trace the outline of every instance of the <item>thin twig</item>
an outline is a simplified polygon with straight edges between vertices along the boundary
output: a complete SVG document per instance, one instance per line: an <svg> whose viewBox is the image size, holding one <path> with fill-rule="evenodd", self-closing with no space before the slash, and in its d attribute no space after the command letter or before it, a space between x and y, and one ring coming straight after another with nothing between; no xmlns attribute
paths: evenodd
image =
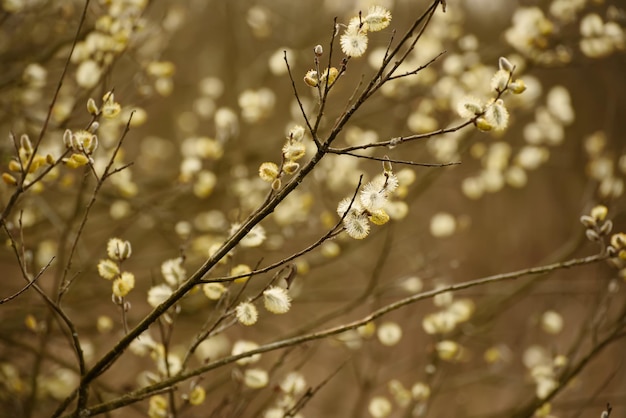
<svg viewBox="0 0 626 418"><path fill-rule="evenodd" d="M377 286L385 264L391 254L392 242L392 233L389 228L384 240L382 248L378 251L379 255L373 268L367 284L357 297L343 306L317 317L294 331L289 333L286 337L294 337L304 332L309 331L333 319L339 318L360 306L370 297Z"/></svg>
<svg viewBox="0 0 626 418"><path fill-rule="evenodd" d="M300 397L293 407L284 413L283 418L294 417L299 411L303 409L306 405L315 395L321 389L333 378L338 374L341 369L343 369L348 362L348 359L330 374L316 386L313 388L308 388L304 394Z"/></svg>
<svg viewBox="0 0 626 418"><path fill-rule="evenodd" d="M124 129L121 135L102 175L96 183L90 199L85 208L84 213L77 231L67 259L59 292L58 300L60 300L71 284L71 280L67 280L67 276L71 268L73 257L76 251L79 242L89 217L92 208L96 201L98 194L106 179L115 173L120 170L110 170L122 145L130 129L130 125L134 112L131 113Z"/></svg>
<svg viewBox="0 0 626 418"><path fill-rule="evenodd" d="M0 305L8 302L14 299L34 285L37 281L50 266L53 261L54 261L55 257L52 257L49 261L39 272L29 283L20 290L14 294L10 296L0 300Z"/></svg>
<svg viewBox="0 0 626 418"><path fill-rule="evenodd" d="M460 161L455 162L441 163L422 163L405 160L392 159L381 157L377 157L353 153L349 151L347 152L336 152L330 148L328 153L332 153L340 155L349 155L358 158L366 159L385 162L386 161L397 164L404 165L424 167L434 168L438 168L456 165L462 164Z"/></svg>
<svg viewBox="0 0 626 418"><path fill-rule="evenodd" d="M91 210L97 198L99 192L106 179L112 174L111 169L118 153L127 135L130 130L130 126L134 112L133 110L130 115L122 133L103 173L99 180L96 184L89 202L87 204L73 243L68 256L64 271L60 290L58 296L59 301L71 284L67 277L71 267L74 254L75 254L79 241L88 219ZM80 385L78 393L77 411L86 403L88 393L87 386ZM81 377L83 374L84 370L81 369Z"/></svg>
<svg viewBox="0 0 626 418"><path fill-rule="evenodd" d="M225 308L219 318L209 328L207 319L207 324L203 328L196 336L193 342L188 349L182 362L182 369L185 368L190 358L202 341L209 337L228 316L228 314L233 308L251 281L250 278L255 274L254 271L243 277L249 277L240 288L237 294L229 303ZM261 262L259 261L253 270L257 270Z"/></svg>
<svg viewBox="0 0 626 418"><path fill-rule="evenodd" d="M429 21L436 8L436 7L440 0L434 0L427 10L419 17L405 33L392 51L387 54L375 76L371 79L370 83L364 91L362 97L362 101L368 98L380 88L400 65L405 61L408 55L408 51L404 55L397 59L391 69L387 72L386 76L383 75L387 67L395 57L399 54L402 47L404 47L411 38L416 29L428 18ZM414 47L416 40L413 44Z"/></svg>
<svg viewBox="0 0 626 418"><path fill-rule="evenodd" d="M433 16L436 10L437 5L440 3L440 0L435 0L422 16L418 19L410 30L405 36L407 40L413 36L413 32L421 25L421 28L415 37L411 42L409 46L386 74L380 78L379 86L387 82L394 73L406 59L413 50L418 41L420 40L425 30ZM405 43L401 43L395 51L389 56L389 60L399 52L399 47ZM426 66L435 61L431 60Z"/></svg>
<svg viewBox="0 0 626 418"><path fill-rule="evenodd" d="M543 399L534 398L528 402L511 415L512 418L523 418L532 416L537 409L546 402L549 402L567 386L567 383L577 376L585 367L594 358L609 345L615 341L626 336L622 331L623 324L619 324L614 331L600 341L589 351L587 355L569 368L560 378L558 386ZM606 412L608 417L611 411L607 408ZM602 418L606 416L603 414Z"/></svg>
<svg viewBox="0 0 626 418"><path fill-rule="evenodd" d="M397 33L395 29L393 29L386 48L385 51L385 53L383 57L383 62L385 62L389 56L391 47L396 34Z"/></svg>
<svg viewBox="0 0 626 418"><path fill-rule="evenodd" d="M401 74L393 76L389 76L387 79L388 81L405 77L413 75L415 75L424 69L430 66L431 65L439 58L447 52L445 49L444 51L442 51L425 64L422 65L418 67L414 70Z"/></svg>
<svg viewBox="0 0 626 418"><path fill-rule="evenodd" d="M66 149L53 163L54 164L49 165L44 169L33 179L29 183L24 185L24 191L26 191L36 184L36 183L42 179L53 169L58 166L67 155L70 151L70 149Z"/></svg>
<svg viewBox="0 0 626 418"><path fill-rule="evenodd" d="M293 92L300 109L301 113L310 132L313 140L319 150L320 144L318 137L317 139L317 134L310 122L308 117L305 111L296 86L291 69L287 56L287 52L284 50L283 55L284 59L292 86Z"/></svg>
<svg viewBox="0 0 626 418"><path fill-rule="evenodd" d="M79 38L80 32L85 21L90 0L85 0L85 4L79 22L71 47L51 101L48 110L38 137L34 144L33 151L26 165L23 170L15 190L11 196L7 205L0 216L0 221L5 220L20 196L26 189L24 186L27 174L32 164L46 132L51 118L54 106L55 105L70 64L72 55Z"/></svg>
<svg viewBox="0 0 626 418"><path fill-rule="evenodd" d="M239 275L216 278L203 279L200 283L230 282L242 278L260 274L270 271L287 263L294 260L318 247L327 240L337 235L343 228L340 228L355 200L363 179L363 175L361 175L354 193L347 209L336 224L328 230L329 231L312 244L301 250L295 253L266 267L252 271L251 273L244 273Z"/></svg>
<svg viewBox="0 0 626 418"><path fill-rule="evenodd" d="M604 391L609 384L618 374L622 372L621 364L616 366L603 382L594 392L586 402L588 404L594 402L597 397ZM611 408L610 404L607 404L607 408L600 417L603 418L608 418L611 412ZM582 408L574 415L570 418L580 418L583 414L583 408Z"/></svg>
<svg viewBox="0 0 626 418"><path fill-rule="evenodd" d="M54 300L51 299L34 281L29 279L24 260L20 255L15 239L4 223L3 222L3 227L9 238L10 243L18 262L23 278L37 291L44 300L49 308L57 314L55 317L62 324L66 326L69 331L69 339L74 349L77 358L80 374L85 373L85 368L84 357L77 330L71 320ZM50 265L52 260L52 258L45 267L46 270Z"/></svg>
<svg viewBox="0 0 626 418"><path fill-rule="evenodd" d="M460 130L468 126L473 123L473 120L468 120L458 125L448 128L443 128L430 132L406 136L395 137L389 140L373 143L351 146L340 148L329 148L328 151L337 154L341 154L357 150L361 150L370 148L391 147L395 147L401 144L412 141L420 140L455 132Z"/></svg>
<svg viewBox="0 0 626 418"><path fill-rule="evenodd" d="M332 143L336 138L348 121L353 115L362 105L368 99L384 85L387 80L384 79L383 74L387 66L394 59L401 49L411 38L416 28L429 16L433 14L440 0L434 0L430 7L417 19L401 39L396 47L392 50L388 56L383 62L374 76L372 76L368 84L359 96L355 103L346 111L341 114L336 120L330 133L327 139L324 143L324 148L329 148ZM391 70L386 76L390 76L393 71L405 61L407 54L397 60Z"/></svg>

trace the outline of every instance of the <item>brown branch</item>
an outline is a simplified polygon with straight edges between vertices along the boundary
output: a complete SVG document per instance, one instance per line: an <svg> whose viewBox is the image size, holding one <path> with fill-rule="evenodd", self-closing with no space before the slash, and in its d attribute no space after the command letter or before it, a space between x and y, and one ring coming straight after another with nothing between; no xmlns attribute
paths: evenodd
<svg viewBox="0 0 626 418"><path fill-rule="evenodd" d="M26 189L24 186L27 174L32 164L46 132L51 118L54 106L55 105L70 64L72 55L79 38L79 35L85 21L90 0L86 0L78 26L68 55L52 99L49 106L48 110L38 137L34 144L33 151L26 165L22 171L22 175L18 181L16 189L10 198L0 217L0 221L5 220L20 196Z"/></svg>
<svg viewBox="0 0 626 418"><path fill-rule="evenodd" d="M0 300L0 305L8 302L14 299L27 290L36 283L39 278L42 277L43 273L49 268L55 257L52 257L49 262L45 265L33 279L29 281L27 285L20 290L14 294L10 296Z"/></svg>
<svg viewBox="0 0 626 418"><path fill-rule="evenodd" d="M440 0L434 0L431 5L413 24L407 31L400 40L398 44L385 59L376 73L370 80L370 81L354 104L346 111L338 117L327 139L324 144L324 148L330 148L331 143L334 141L345 125L352 116L368 98L372 96L386 82L383 79L383 74L386 68L394 57L399 54L400 49L411 39L416 28L430 15L434 12ZM405 61L406 55L396 61L393 68L387 75L388 76L399 66Z"/></svg>
<svg viewBox="0 0 626 418"><path fill-rule="evenodd" d="M65 325L69 332L68 338L74 350L79 366L79 370L81 374L85 372L85 368L84 357L80 341L78 337L78 333L73 323L70 319L55 301L50 298L34 281L29 279L23 257L21 257L14 237L4 223L2 223L4 229L9 238L10 243L16 257L23 277L37 292L44 300L49 308L56 314L55 318L60 322L60 325ZM51 260L45 267L46 270L53 260Z"/></svg>
<svg viewBox="0 0 626 418"><path fill-rule="evenodd" d="M444 128L426 133L391 138L390 140L379 142L353 146L344 147L344 148L329 148L328 151L337 154L344 154L351 151L371 148L388 147L392 148L407 142L425 139L458 131L472 124L473 123L473 119L449 128Z"/></svg>
<svg viewBox="0 0 626 418"><path fill-rule="evenodd" d="M263 345L251 351L213 361L195 370L184 373L132 392L113 400L84 409L83 413L93 415L113 410L139 401L153 395L157 391L161 391L166 388L193 377L224 366L250 356L297 345L310 341L322 339L357 328L392 312L421 300L429 299L442 293L462 290L519 278L524 276L541 274L552 271L599 262L608 259L606 255L600 254L552 264L495 275L451 285L443 288L435 289L410 296L387 305L358 320L320 331L281 340ZM608 345L608 340L603 343Z"/></svg>
<svg viewBox="0 0 626 418"><path fill-rule="evenodd" d="M306 405L317 393L321 389L333 378L344 368L348 361L345 361L323 380L319 384L313 388L308 388L302 396L298 400L293 407L284 413L283 418L294 417L299 411L303 409Z"/></svg>
<svg viewBox="0 0 626 418"><path fill-rule="evenodd" d="M387 77L387 81L388 81L405 77L413 75L415 75L424 69L430 66L431 65L439 58L443 55L447 53L447 51L443 50L445 51L442 51L425 64L424 64L420 66L414 70L401 74L395 76L391 76Z"/></svg>
<svg viewBox="0 0 626 418"><path fill-rule="evenodd" d="M434 167L438 168L450 166L462 164L460 161L456 162L440 163L422 163L405 160L392 159L381 157L377 157L353 153L349 151L347 152L336 152L330 148L327 152L340 155L347 155L352 156L358 158L366 159L383 162L387 161L391 163L399 164L404 165L424 167Z"/></svg>
<svg viewBox="0 0 626 418"><path fill-rule="evenodd" d="M304 107L300 98L293 76L290 65L287 58L287 53L288 52L284 51L283 55L286 66L291 83L293 92L300 109L301 113L316 145L319 150L320 143L318 137L317 139L317 134L310 122L308 117L305 112Z"/></svg>
<svg viewBox="0 0 626 418"><path fill-rule="evenodd" d="M340 227L353 204L362 183L363 175L361 175L359 179L358 183L347 210L344 213L336 224L328 230L329 231L312 244L301 250L266 267L259 269L257 269L249 273L240 274L240 275L217 278L205 279L201 280L201 283L226 282L230 282L237 279L260 274L265 273L296 259L318 247L327 240L337 235L343 228Z"/></svg>
<svg viewBox="0 0 626 418"><path fill-rule="evenodd" d="M413 50L415 46L423 34L436 10L437 5L439 4L441 0L435 0L422 16L418 19L408 33L407 41L413 36L413 32L422 24L421 28L404 53L394 64L392 68L388 71L386 75L381 77L379 85L380 86L390 80L393 74L406 59ZM399 52L399 47L403 45L402 41L390 56L389 62L393 56ZM440 56L438 56L425 65L428 66L435 60ZM439 54L445 53L445 51Z"/></svg>
<svg viewBox="0 0 626 418"><path fill-rule="evenodd" d="M329 45L328 61L327 68L322 72L325 74L324 89L320 102L320 104L316 118L314 128L315 133L317 134L324 112L327 101L329 91L341 77L345 73L347 64L350 57L347 57L342 60L342 64L336 78L332 84L329 84L329 78L333 52L333 47L334 41L337 35L337 19L335 16L333 23L333 29ZM318 81L321 76L318 70Z"/></svg>
<svg viewBox="0 0 626 418"><path fill-rule="evenodd" d="M225 308L219 318L209 327L210 317L200 331L195 337L194 341L187 350L182 362L182 368L185 368L190 358L202 341L209 337L217 328L229 315L228 313L231 311L251 281L248 279L243 284L235 296ZM260 260L255 267L255 270L257 270L261 262ZM243 277L250 276L250 279L254 273L252 272Z"/></svg>
<svg viewBox="0 0 626 418"><path fill-rule="evenodd" d="M622 331L622 324L618 325L613 332L600 341L590 350L588 354L575 364L565 371L559 380L559 385L543 399L534 398L527 403L510 416L513 418L525 418L533 415L538 408L545 403L549 402L565 388L569 382L579 374L588 364L592 360L602 351L612 343L626 336ZM612 412L609 409L607 417ZM606 417L603 413L602 418Z"/></svg>
<svg viewBox="0 0 626 418"><path fill-rule="evenodd" d="M102 175L97 181L90 199L86 207L71 248L65 267L61 284L58 295L58 301L65 293L73 281L67 279L67 276L71 268L73 257L76 251L79 242L89 217L92 208L96 201L99 192L106 179L118 171L128 166L127 165L117 170L111 171L111 168L128 132L130 131L130 125L134 112L131 113L124 129L121 135Z"/></svg>
<svg viewBox="0 0 626 418"><path fill-rule="evenodd" d="M345 305L317 317L298 329L286 335L289 337L294 337L302 333L315 328L333 319L339 318L355 309L361 305L371 297L379 282L384 266L388 259L391 253L392 243L392 233L388 231L383 244L369 278L367 284L358 296Z"/></svg>

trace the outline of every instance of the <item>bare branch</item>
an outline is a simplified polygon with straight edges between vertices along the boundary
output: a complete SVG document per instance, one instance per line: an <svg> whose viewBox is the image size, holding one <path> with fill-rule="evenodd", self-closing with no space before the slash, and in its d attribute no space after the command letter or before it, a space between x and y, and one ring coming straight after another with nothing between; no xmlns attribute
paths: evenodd
<svg viewBox="0 0 626 418"><path fill-rule="evenodd" d="M388 147L392 148L407 142L431 138L437 136L455 132L468 126L473 123L473 120L468 120L458 125L448 128L444 128L434 131L426 133L406 136L395 137L389 140L380 142L341 148L329 148L328 151L337 154L347 153L351 151L371 148Z"/></svg>
<svg viewBox="0 0 626 418"><path fill-rule="evenodd" d="M20 290L14 294L10 296L0 300L0 305L8 302L14 299L27 290L36 283L39 278L42 277L43 273L49 268L55 257L52 257L50 260L39 272L27 285Z"/></svg>
<svg viewBox="0 0 626 418"><path fill-rule="evenodd" d="M119 398L84 409L84 413L95 414L110 411L137 402L150 396L154 393L193 377L235 362L240 359L263 353L297 345L309 341L319 340L357 328L392 312L421 300L429 299L446 292L452 292L504 281L517 279L524 276L542 274L547 272L600 262L608 259L606 255L601 254L552 264L495 275L456 284L416 294L387 305L358 320L320 331L281 340L261 346L253 350L214 361L198 368L198 369L181 374L127 394ZM612 340L603 340L602 347L596 347L596 351L609 344ZM529 416L527 412L524 416Z"/></svg>
<svg viewBox="0 0 626 418"><path fill-rule="evenodd" d="M343 228L339 228L353 204L356 198L358 191L360 188L363 176L361 175L358 183L347 210L344 213L338 222L325 234L312 244L306 247L306 248L268 266L261 269L255 270L249 273L226 277L205 279L201 280L202 283L223 282L229 282L237 279L260 274L270 271L287 263L294 260L318 247L327 240L337 235Z"/></svg>
<svg viewBox="0 0 626 418"><path fill-rule="evenodd" d="M44 136L47 131L48 125L51 118L54 106L56 102L67 73L75 47L78 42L79 36L85 21L90 0L86 0L71 47L51 101L49 105L48 110L38 137L34 145L32 154L22 171L22 175L19 179L14 192L11 196L7 205L0 216L0 221L5 220L20 196L25 190L24 183L28 172L34 160L34 158L40 146Z"/></svg>
<svg viewBox="0 0 626 418"><path fill-rule="evenodd" d="M287 52L283 50L283 55L284 59L288 72L289 77L292 85L293 92L300 109L301 113L310 132L313 140L318 148L320 147L320 143L316 132L311 124L307 115L305 111L296 86L291 69L287 56Z"/></svg>
<svg viewBox="0 0 626 418"><path fill-rule="evenodd" d="M431 65L439 58L443 55L447 53L447 51L443 50L445 51L442 51L430 60L427 63L420 66L414 70L401 74L393 76L389 76L387 79L388 81L405 77L413 75L415 75L424 69L430 66Z"/></svg>
<svg viewBox="0 0 626 418"><path fill-rule="evenodd" d="M358 154L350 152L336 152L332 149L328 152L340 155L349 155L358 158L367 159L377 161L386 161L397 164L413 166L428 167L434 167L438 168L450 166L457 165L461 164L461 162L435 163L422 163L405 160L401 160L370 156Z"/></svg>
<svg viewBox="0 0 626 418"><path fill-rule="evenodd" d="M285 412L283 416L284 418L293 417L301 410L305 407L307 403L311 400L316 393L332 380L333 377L337 375L340 370L343 369L348 362L345 361L323 380L319 384L313 388L308 388L305 393L301 396L292 408Z"/></svg>
<svg viewBox="0 0 626 418"><path fill-rule="evenodd" d="M78 333L72 321L65 313L56 302L49 297L34 281L29 279L27 270L22 257L18 249L16 241L4 222L2 222L2 225L9 238L10 243L16 257L23 277L37 292L44 300L49 308L56 313L55 318L59 321L62 326L65 325L69 331L68 339L73 347L75 355L76 355L81 375L85 372L85 367L83 351L78 337ZM49 266L52 261L51 259L46 268Z"/></svg>

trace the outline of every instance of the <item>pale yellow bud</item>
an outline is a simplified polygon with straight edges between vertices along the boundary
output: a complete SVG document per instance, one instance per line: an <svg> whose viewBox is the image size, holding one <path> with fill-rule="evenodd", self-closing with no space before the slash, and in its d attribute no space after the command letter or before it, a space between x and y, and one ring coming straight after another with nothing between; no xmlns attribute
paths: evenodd
<svg viewBox="0 0 626 418"><path fill-rule="evenodd" d="M265 370L259 369L247 369L244 373L244 384L248 387L254 389L259 389L264 387L268 385L269 379L268 374Z"/></svg>
<svg viewBox="0 0 626 418"><path fill-rule="evenodd" d="M256 323L258 319L258 311L256 307L252 303L248 302L241 302L235 309L235 314L238 321L243 325L250 326Z"/></svg>
<svg viewBox="0 0 626 418"><path fill-rule="evenodd" d="M93 98L89 98L87 102L87 111L92 115L97 115L99 111L99 110L94 99Z"/></svg>
<svg viewBox="0 0 626 418"><path fill-rule="evenodd" d="M205 283L202 288L205 295L208 299L213 300L219 300L226 291L227 290L223 284L219 283Z"/></svg>
<svg viewBox="0 0 626 418"><path fill-rule="evenodd" d="M519 79L518 79L509 84L508 88L511 92L515 94L519 94L523 93L526 89L526 86L523 80Z"/></svg>
<svg viewBox="0 0 626 418"><path fill-rule="evenodd" d="M390 219L389 215L386 213L384 209L380 209L380 210L373 212L369 217L369 219L373 224L378 225L383 225L389 221Z"/></svg>
<svg viewBox="0 0 626 418"><path fill-rule="evenodd" d="M515 67L508 59L504 57L500 57L499 60L499 69L502 70L509 72L513 71Z"/></svg>
<svg viewBox="0 0 626 418"><path fill-rule="evenodd" d="M284 172L290 175L294 174L299 169L300 165L300 164L294 161L288 161L284 163L283 168Z"/></svg>
<svg viewBox="0 0 626 418"><path fill-rule="evenodd" d="M157 77L170 77L174 74L175 70L175 66L172 62L166 61L154 61L149 63L145 71L152 76Z"/></svg>
<svg viewBox="0 0 626 418"><path fill-rule="evenodd" d="M448 340L444 340L437 343L436 348L437 353L440 359L450 361L457 359L460 352L460 348L459 344L453 341Z"/></svg>
<svg viewBox="0 0 626 418"><path fill-rule="evenodd" d="M289 311L291 304L291 298L285 289L277 286L273 286L264 291L263 294L264 305L267 310L272 313L277 314L283 314Z"/></svg>
<svg viewBox="0 0 626 418"><path fill-rule="evenodd" d="M323 83L326 83L326 79L328 79L328 85L329 87L333 85L336 80L339 73L339 72L336 67L332 67L328 69L327 69L320 81Z"/></svg>
<svg viewBox="0 0 626 418"><path fill-rule="evenodd" d="M481 117L475 121L475 125L479 130L484 131L489 131L493 129L493 127L485 118Z"/></svg>
<svg viewBox="0 0 626 418"><path fill-rule="evenodd" d="M248 265L244 264L240 264L235 266L231 269L230 274L232 276L238 276L243 274L247 274L251 272L251 268ZM246 276L234 280L235 283L243 283L248 280L251 276Z"/></svg>
<svg viewBox="0 0 626 418"><path fill-rule="evenodd" d="M206 398L206 392L204 388L200 386L196 386L191 392L189 395L189 403L192 405L196 406L202 404Z"/></svg>
<svg viewBox="0 0 626 418"><path fill-rule="evenodd" d="M89 163L89 158L82 154L71 154L73 155L69 158L64 158L63 161L67 167L75 169L85 165Z"/></svg>
<svg viewBox="0 0 626 418"><path fill-rule="evenodd" d="M26 151L27 155L31 155L33 151L33 147L28 135L27 134L23 134L20 138L20 147Z"/></svg>
<svg viewBox="0 0 626 418"><path fill-rule="evenodd" d="M386 417L391 413L392 409L392 405L390 401L386 398L382 396L377 396L372 398L368 406L368 410L371 416L375 418L382 418Z"/></svg>
<svg viewBox="0 0 626 418"><path fill-rule="evenodd" d="M9 170L15 172L19 172L21 171L21 167L20 163L15 160L11 160L8 165Z"/></svg>
<svg viewBox="0 0 626 418"><path fill-rule="evenodd" d="M312 87L317 87L319 83L318 73L314 70L309 70L306 74L304 78L304 82L308 85Z"/></svg>
<svg viewBox="0 0 626 418"><path fill-rule="evenodd" d="M13 186L17 184L17 180L11 174L7 173L3 173L2 176L2 180L3 180L5 184Z"/></svg>
<svg viewBox="0 0 626 418"><path fill-rule="evenodd" d="M608 209L606 206L602 205L598 205L593 208L592 209L590 213L591 217L597 222L601 222L604 221L608 213Z"/></svg>
<svg viewBox="0 0 626 418"><path fill-rule="evenodd" d="M113 260L107 259L99 262L97 267L99 275L103 278L110 280L116 277L120 274L119 266Z"/></svg>
<svg viewBox="0 0 626 418"><path fill-rule="evenodd" d="M261 179L267 182L273 182L278 176L279 172L279 168L275 163L271 162L263 162L259 168L259 175Z"/></svg>
<svg viewBox="0 0 626 418"><path fill-rule="evenodd" d="M377 332L377 336L382 345L389 346L394 346L399 342L402 337L402 329L397 323L393 322L386 322L379 326Z"/></svg>
<svg viewBox="0 0 626 418"><path fill-rule="evenodd" d="M113 294L118 297L124 297L134 288L135 284L135 278L133 274L129 272L123 272L120 277L116 279L113 283L112 290L113 288Z"/></svg>
<svg viewBox="0 0 626 418"><path fill-rule="evenodd" d="M430 396L431 390L429 385L425 383L421 382L417 382L412 386L411 390L413 398L417 401L422 401L427 400Z"/></svg>
<svg viewBox="0 0 626 418"><path fill-rule="evenodd" d="M108 101L103 104L102 111L102 115L103 117L108 119L112 119L116 117L120 114L121 110L121 107L119 103L110 101Z"/></svg>

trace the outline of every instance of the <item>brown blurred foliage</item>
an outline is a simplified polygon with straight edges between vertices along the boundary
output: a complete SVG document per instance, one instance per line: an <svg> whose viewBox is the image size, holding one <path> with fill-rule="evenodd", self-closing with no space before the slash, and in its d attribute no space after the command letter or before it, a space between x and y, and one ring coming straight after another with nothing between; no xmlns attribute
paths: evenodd
<svg viewBox="0 0 626 418"><path fill-rule="evenodd" d="M259 163L279 160L287 125L301 121L288 74L274 74L268 60L286 47L292 51L291 69L298 90L315 110L316 94L301 79L313 65L313 46L322 44L326 54L335 16L343 23L368 5L359 1L182 1L148 2L139 22L147 30L134 32L126 50L114 56L97 86L83 89L75 79L77 63L71 63L57 102L67 104L67 114L51 120L41 143L61 146L64 129L83 129L90 119L84 104L113 90L126 118L132 108L144 108L148 120L126 134L120 165L128 162L138 193L125 196L119 187L105 183L87 220L71 264L66 264L94 183L89 171L61 169L58 179L22 196L6 221L16 226L21 212L26 224L18 236L31 274L43 267L39 258L52 245L57 259L39 280L39 286L53 298L62 276L73 281L61 305L92 352L88 365L108 351L122 334L119 309L110 302L110 283L98 277L97 261L105 257L108 238L119 237L132 242L133 254L123 267L136 275L136 286L127 299L133 304L126 319L132 329L152 308L146 303L146 291L161 280L160 263L183 254L188 273L199 267L207 255L196 246L225 239L228 228L217 231L199 229L198 215L215 210L229 223L243 220L252 211L240 190L244 179L256 180ZM487 1L448 1L450 37L441 42L447 53L433 65L435 78L428 84L403 85L398 93L376 95L351 119L352 126L375 131L380 141L414 133L406 119L421 111L424 100L445 90L438 80L448 76L443 63L447 56L464 56L458 40L471 33L477 42L477 64L497 68L498 56L508 56L522 67L520 78L535 77L542 92L529 106L512 106L509 127L504 133L491 135L470 127L460 140L452 167L412 167L416 178L403 199L411 210L405 218L374 229L366 240L337 239L340 255L329 258L320 248L304 256L309 272L297 276L293 308L281 317L262 313L259 323L251 327L235 326L224 332L231 342L242 339L264 343L353 321L407 295L404 279L418 276L426 290L487 276L597 254L598 245L588 242L579 218L597 204L607 205L614 233L626 230L623 193L602 191L603 178L595 177L588 137L603 131L602 158L612 162L612 179L623 187L626 151L621 119L626 113L626 56L623 48L601 58L588 57L579 50L579 22L587 13L610 14L623 29L626 14L620 1L589 1L567 25L556 18L544 49L570 48L568 62L541 63L514 49L504 35L519 8L537 6L548 11L551 1L522 1L496 6ZM204 405L180 409L177 417L257 417L278 399L278 384L288 371L300 371L311 388L332 376L300 413L305 417L368 416L370 398L383 395L393 401L392 417L509 417L537 405L534 382L522 360L528 347L540 344L551 356L564 355L573 364L593 348L605 330L624 321L625 283L614 266L597 263L455 292L454 299L471 298L477 308L473 318L446 336L427 335L422 326L423 317L439 309L429 300L411 304L375 322L394 321L402 327L402 340L390 348L373 338L360 340L357 350L336 336L264 354L258 366L270 371L269 387L252 391L237 381L238 366L230 364L208 373L199 381L208 391ZM33 1L23 11L0 13L0 136L39 136L67 58L84 3ZM6 369L0 369L0 393L0 405L10 417L49 416L65 396L30 393L39 373L39 389L58 368L77 370L65 330L33 289L0 306L0 364L11 364L19 373L20 389L9 389ZM489 147L496 141L508 143L513 156L529 144L525 128L533 121L551 86L565 86L576 116L557 145L549 146L549 158L536 170L528 170L524 187L506 186L473 200L465 195L461 184L484 168L476 143ZM264 246L239 252L230 263L269 264L308 246L326 231L325 217L335 212L338 201L353 192L360 173L372 176L380 172L380 162L361 159L338 190L327 187L334 167L321 167L302 183L300 190L309 194L310 206L303 218L283 225L271 219L263 223L269 238ZM551 402L554 417L599 416L608 401L617 417L626 406L622 339L618 339L596 354ZM193 184L180 181L183 141L190 137L220 135L212 113L199 115L200 82L208 77L221 80L224 92L213 100L214 109L229 107L239 116L237 133L223 142L224 156L202 164L218 176L215 188L206 199L193 194ZM98 381L91 400L100 403L136 389L138 374L154 368L154 361L126 352ZM182 353L199 327L220 306L197 292L184 300L172 328L170 351ZM322 128L328 130L365 73L367 81L373 72L367 57L351 59L348 70L329 97ZM391 27L371 38L369 48L385 48L395 28L400 35L431 2L383 1L393 14ZM265 87L274 92L275 102L269 115L252 124L241 120L240 93ZM375 151L374 156L438 164L436 138ZM16 293L25 283L4 229L0 256L1 298ZM415 381L428 382L433 393L426 405L412 399L407 407L397 406L387 384L395 378L410 390ZM175 63L172 93L160 94L145 65L156 60ZM443 338L463 345L464 357L455 363L440 360L434 347ZM450 213L457 223L453 235L435 238L430 228L434 214ZM458 118L454 106L437 96L432 115L441 129ZM30 94L23 73L30 63L38 63L48 71L44 85ZM84 39L108 6L93 0L78 39ZM562 331L553 335L542 330L542 313L557 311L565 322ZM147 400L110 413L113 417L147 416ZM17 152L10 138L0 144L3 173ZM106 334L97 331L98 315L113 317L114 329ZM495 346L504 357L489 365L483 354ZM260 291L272 276L255 277L248 291ZM128 213L119 219L111 215L111 206L122 202ZM4 209L14 189L2 183L0 197ZM29 329L24 322L30 314L48 331ZM192 224L188 238L175 232L181 221ZM339 65L342 53L336 40L334 65ZM174 398L190 389L184 381ZM332 161L339 166L351 157L343 156ZM113 131L118 139L125 120Z"/></svg>

